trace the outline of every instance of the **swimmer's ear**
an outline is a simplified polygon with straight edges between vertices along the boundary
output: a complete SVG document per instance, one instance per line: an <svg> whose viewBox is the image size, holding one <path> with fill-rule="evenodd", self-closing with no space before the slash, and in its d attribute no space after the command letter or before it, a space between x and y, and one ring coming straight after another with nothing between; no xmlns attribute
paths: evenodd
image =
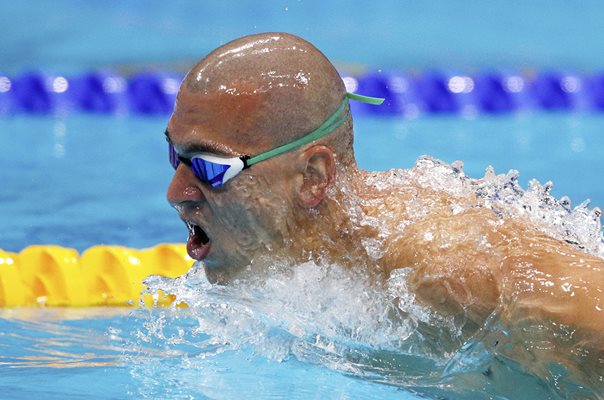
<svg viewBox="0 0 604 400"><path fill-rule="evenodd" d="M305 151L298 157L297 164L298 174L296 180L296 193L300 205L306 208L311 208L316 206L322 201L326 194L328 189L334 184L336 175L335 155L327 146L318 145L310 148Z"/></svg>

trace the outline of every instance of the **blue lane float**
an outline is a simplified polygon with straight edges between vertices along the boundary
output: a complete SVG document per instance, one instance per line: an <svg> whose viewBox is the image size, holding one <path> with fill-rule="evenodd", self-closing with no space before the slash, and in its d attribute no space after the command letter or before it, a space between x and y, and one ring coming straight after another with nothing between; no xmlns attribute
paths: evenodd
<svg viewBox="0 0 604 400"><path fill-rule="evenodd" d="M592 74L580 74L563 71L518 72L490 70L470 74L441 70L417 72L375 70L355 75L343 72L341 74L348 91L387 99L381 107L369 107L364 104L351 104L354 113L381 116L400 116L412 118L422 115L448 115L503 114L531 111L564 112L604 112L604 73ZM17 114L62 114L72 112L107 114L166 115L171 112L182 76L173 72L144 71L126 76L110 70L101 70L70 76L37 71L27 71L12 77L0 73L0 115L7 116Z"/></svg>

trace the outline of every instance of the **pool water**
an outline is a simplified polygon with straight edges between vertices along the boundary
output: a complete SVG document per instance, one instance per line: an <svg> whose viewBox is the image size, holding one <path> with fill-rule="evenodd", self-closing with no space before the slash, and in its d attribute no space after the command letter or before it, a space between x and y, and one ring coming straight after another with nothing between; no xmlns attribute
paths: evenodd
<svg viewBox="0 0 604 400"><path fill-rule="evenodd" d="M104 309L3 309L0 314L0 397L8 399L117 399L121 398L220 399L247 398L412 399L416 398L513 399L590 398L562 369L552 369L547 379L537 379L511 362L493 356L492 349L462 342L451 323L416 305L401 282L393 281L392 293L379 292L359 273L332 265L271 265L270 274L231 288L209 286L195 268L187 278L175 281L149 280L150 287L172 288L191 304L190 310ZM474 71L495 69L502 71L568 70L588 74L601 70L603 7L595 0L577 4L561 1L471 1L463 4L444 0L425 2L389 0L374 4L339 0L327 3L318 0L213 2L149 0L143 9L138 1L92 2L61 0L43 3L2 2L0 72L11 75L33 70L73 75L104 67L126 74L147 69L183 72L198 58L220 44L244 34L273 30L293 32L312 41L342 68L352 71L375 69ZM82 251L96 244L116 244L138 248L186 240L186 230L164 198L172 172L163 133L168 117L143 117L136 115L73 115L13 115L0 117L0 249L17 252L31 244L58 244ZM411 167L425 153L449 163L462 159L466 175L481 178L490 164L498 174L518 169L523 188L533 179L553 182L553 197L569 196L574 207L591 198L591 207L604 207L604 156L604 114L528 113L469 117L455 115L410 119L364 116L355 117L355 146L360 167L372 170ZM406 306L404 316L391 303L394 296ZM421 336L434 339L429 346Z"/></svg>
<svg viewBox="0 0 604 400"><path fill-rule="evenodd" d="M167 145L162 135L168 118L120 117L111 118L87 115L74 115L64 118L19 116L0 120L0 147L7 150L0 161L4 190L0 192L3 218L0 222L2 249L9 251L19 251L29 244L56 244L73 247L81 251L95 244L118 244L135 247L149 247L161 242L183 242L186 231L165 200L165 192L172 173L167 157ZM531 179L554 182L553 193L557 198L567 194L575 206L589 198L594 206L604 207L604 188L601 183L604 160L600 153L604 145L604 115L543 114L531 114L523 116L497 117L483 116L468 120L455 117L430 118L411 120L392 118L356 118L356 144L359 167L371 170L412 167L420 155L431 155L449 163L462 159L467 176L481 177L490 164L498 174L513 169L520 171L520 180L525 188Z"/></svg>
<svg viewBox="0 0 604 400"><path fill-rule="evenodd" d="M6 388L7 398L20 398L27 394L37 398L121 398L125 396L228 399L238 397L261 398L414 398L413 392L431 397L450 396L473 398L495 395L519 398L511 382L524 382L524 398L559 398L546 384L494 358L488 369L497 379L486 378L482 364L452 377L444 374L447 363L463 343L455 338L437 358L410 356L404 347L414 342L409 331L388 330L375 317L388 312L388 302L370 287L358 286L354 279L333 267L290 266L300 281L276 272L274 285L245 290L240 286L224 293L201 282L194 276L185 283L155 283L155 287L190 288L181 295L200 305L189 311L152 310L5 310L0 321L0 385ZM83 250L95 244L118 244L140 248L163 242L183 242L187 232L163 197L172 173L163 136L165 118L111 118L76 114L65 117L16 117L0 120L0 148L11 149L0 161L6 189L0 193L3 212L0 228L3 249L16 252L31 244L57 244ZM554 181L554 196L568 195L575 206L590 197L595 207L604 204L604 193L598 179L604 163L599 154L604 139L599 133L604 125L604 117L596 115L534 114L502 118L478 117L474 119L438 118L409 120L365 117L356 118L356 148L360 166L367 169L410 168L421 154L430 154L447 162L464 159L466 175L480 178L488 165L493 165L497 173L519 169L523 187L532 178ZM341 307L354 289L373 300L367 314ZM313 270L326 274L315 278L327 285L315 293L307 280ZM424 318L426 310L419 310L414 320ZM315 312L333 308L335 314ZM350 336L363 326L365 332ZM31 378L44 384L30 385ZM274 290L287 287L286 294Z"/></svg>
<svg viewBox="0 0 604 400"><path fill-rule="evenodd" d="M86 310L20 310L16 313L3 313L1 323L3 332L10 332L9 338L3 333L0 361L0 383L4 399L20 399L25 398L50 399L166 398L179 399L286 398L299 399L320 398L401 398L406 392L394 387L365 382L325 367L291 359L284 363L267 358L250 346L232 349L228 345L208 343L208 338L198 334L193 344L181 345L156 338L151 341L139 340L133 332L144 331L149 319L159 317L159 312L125 312L121 309ZM177 329L196 329L195 319L182 315L163 317Z"/></svg>

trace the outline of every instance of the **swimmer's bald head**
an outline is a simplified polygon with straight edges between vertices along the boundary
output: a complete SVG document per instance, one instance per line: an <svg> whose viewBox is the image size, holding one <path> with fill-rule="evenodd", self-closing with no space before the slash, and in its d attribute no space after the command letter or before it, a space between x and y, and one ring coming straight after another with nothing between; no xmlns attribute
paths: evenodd
<svg viewBox="0 0 604 400"><path fill-rule="evenodd" d="M337 109L345 95L345 87L336 69L316 47L301 38L285 33L265 33L239 38L220 47L213 51L195 65L186 76L177 98L173 120L187 120L197 125L213 138L220 137L220 141L240 152L252 153L266 150L297 138L315 129ZM349 132L337 140L352 144L351 124L347 123L337 130ZM329 142L335 139L325 138Z"/></svg>

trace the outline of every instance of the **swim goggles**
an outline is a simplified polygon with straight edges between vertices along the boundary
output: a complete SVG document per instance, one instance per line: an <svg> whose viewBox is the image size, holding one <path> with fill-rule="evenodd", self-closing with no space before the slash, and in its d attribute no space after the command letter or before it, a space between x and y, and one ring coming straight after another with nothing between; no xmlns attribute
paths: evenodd
<svg viewBox="0 0 604 400"><path fill-rule="evenodd" d="M188 157L179 155L170 141L169 144L169 157L171 165L175 170L181 162L190 167L197 179L215 188L219 188L243 170L255 164L307 144L332 132L340 126L347 118L350 111L346 107L349 99L379 106L385 99L347 93L338 109L324 122L315 130L291 142L253 156L246 155L234 157L226 157L204 152L196 153Z"/></svg>

